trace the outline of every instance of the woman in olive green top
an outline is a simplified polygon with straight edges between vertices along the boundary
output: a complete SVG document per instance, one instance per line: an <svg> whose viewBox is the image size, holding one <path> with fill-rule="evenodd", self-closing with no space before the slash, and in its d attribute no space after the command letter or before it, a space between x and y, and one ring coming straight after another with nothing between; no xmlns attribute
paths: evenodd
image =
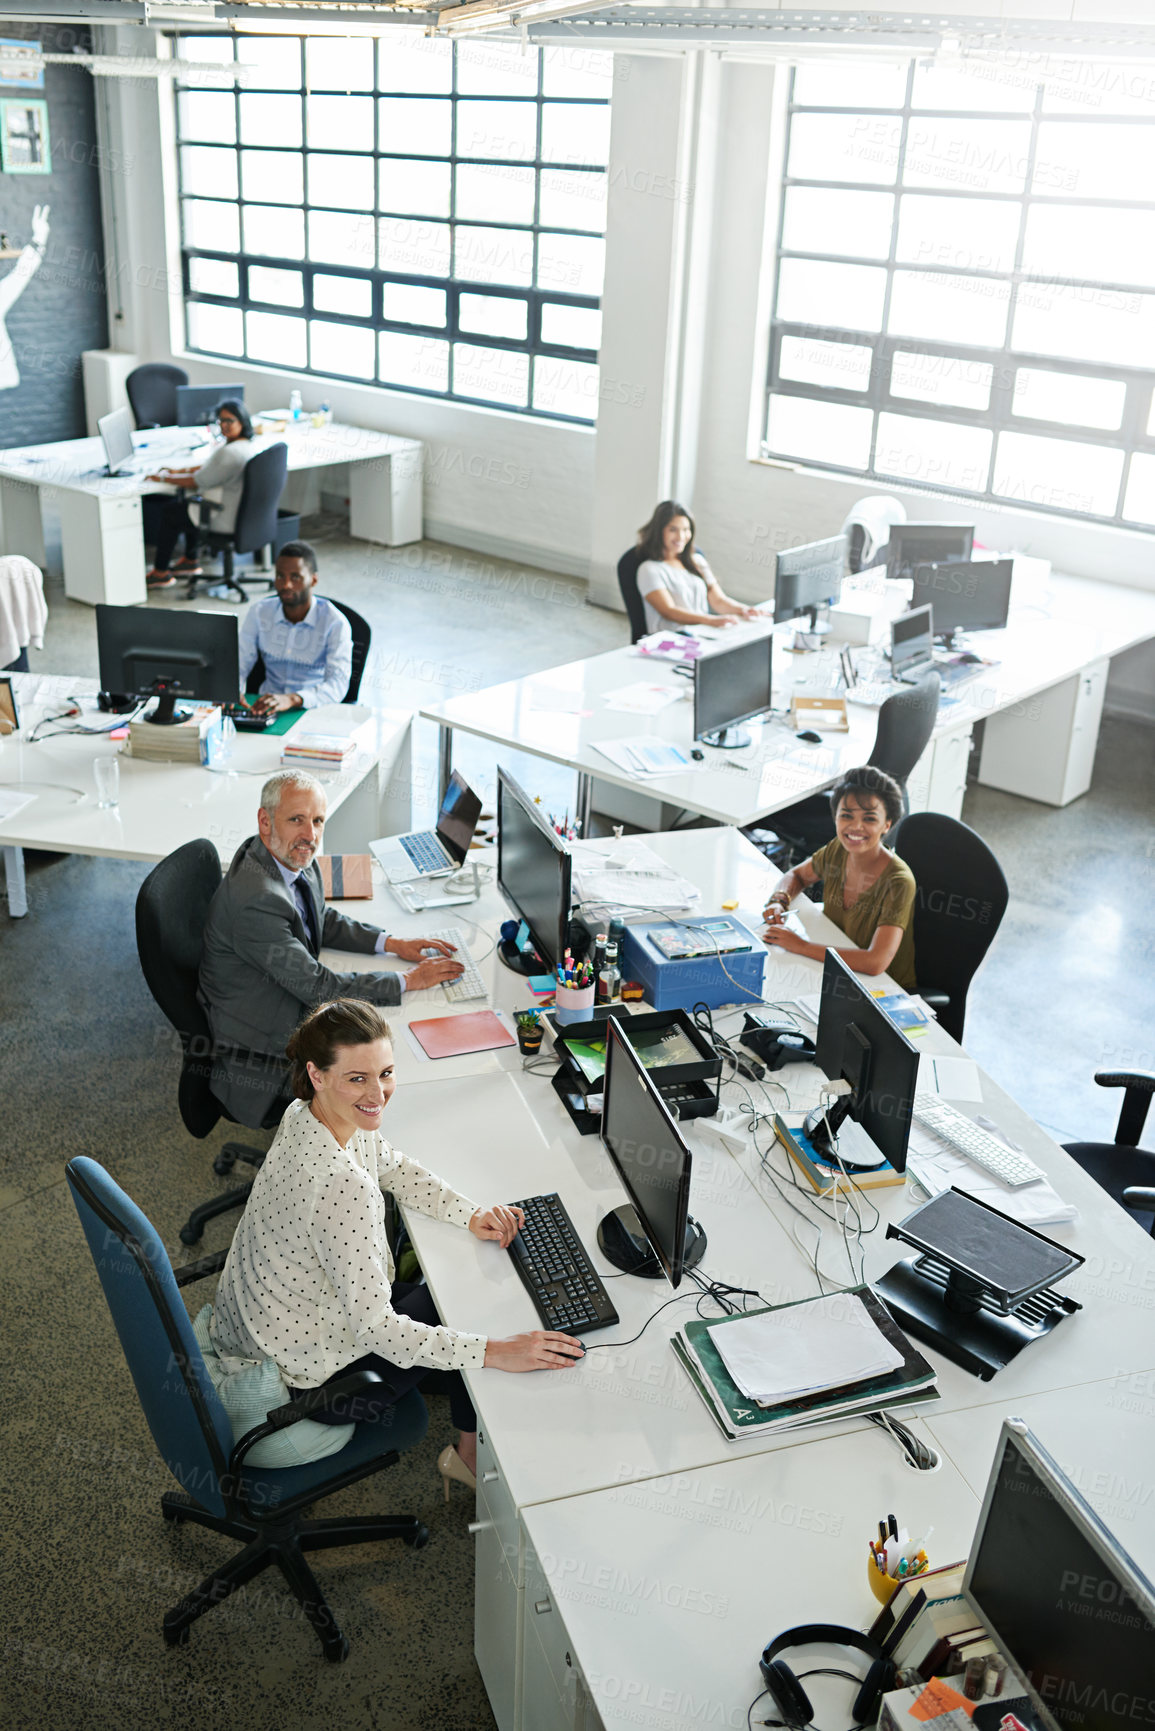
<svg viewBox="0 0 1155 1731"><path fill-rule="evenodd" d="M899 784L881 771L866 766L849 772L830 794L837 837L779 880L763 912L768 926L762 937L767 944L818 960L824 959L826 946L806 941L781 923L794 897L811 884L823 882L823 912L857 946L836 951L853 971L870 976L886 972L907 992L917 991L912 926L917 884L907 864L883 846L884 838L903 814Z"/></svg>

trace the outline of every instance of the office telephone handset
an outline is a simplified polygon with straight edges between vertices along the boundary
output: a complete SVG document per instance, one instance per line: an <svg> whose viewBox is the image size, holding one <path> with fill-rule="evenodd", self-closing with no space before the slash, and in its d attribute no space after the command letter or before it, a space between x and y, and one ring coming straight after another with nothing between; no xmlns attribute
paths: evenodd
<svg viewBox="0 0 1155 1731"><path fill-rule="evenodd" d="M771 1070L779 1069L787 1063L800 1061L817 1056L814 1042L800 1032L797 1024L793 1019L754 1011L746 1013L742 1032L739 1037L740 1043L755 1054Z"/></svg>

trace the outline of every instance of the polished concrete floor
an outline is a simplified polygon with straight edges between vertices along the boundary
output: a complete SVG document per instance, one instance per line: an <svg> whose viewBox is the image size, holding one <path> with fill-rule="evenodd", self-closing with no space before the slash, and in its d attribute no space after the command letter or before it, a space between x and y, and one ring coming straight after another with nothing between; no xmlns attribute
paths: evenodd
<svg viewBox="0 0 1155 1731"><path fill-rule="evenodd" d="M177 1261L186 1258L174 1234L189 1208L218 1190L210 1159L224 1132L193 1144L176 1116L177 1056L136 964L132 905L145 865L71 857L30 861L28 919L0 922L0 1017L6 1128L0 1159L0 1304L5 1319L3 1449L11 1491L3 1560L6 1676L0 1730L182 1727L479 1731L493 1722L472 1656L473 1564L469 1500L459 1488L445 1507L433 1457L452 1434L446 1407L432 1401L429 1437L395 1469L330 1501L322 1513L414 1511L430 1524L434 1543L419 1554L386 1545L320 1556L314 1565L353 1647L347 1664L331 1668L271 1574L196 1625L188 1648L169 1653L160 1637L160 1617L221 1555L222 1540L194 1528L164 1527L156 1503L169 1482L142 1421L62 1175L66 1160L84 1152L103 1162L156 1223ZM1110 1136L1116 1100L1093 1086L1092 1071L1104 1065L1155 1065L1155 829L1155 731L1107 720L1091 792L1062 812L973 787L964 815L992 844L1011 882L1011 906L971 995L966 1044L991 1073L1061 1138ZM375 640L364 694L406 707L611 647L625 639L622 617L586 606L582 584L429 544L392 552L348 541L336 519L312 526L327 586L370 618ZM92 614L49 583L51 620L37 670L97 672ZM562 771L525 759L520 772L534 791L563 804L572 792ZM459 761L480 792L492 793L495 753L462 739ZM419 795L427 802L434 785L435 729L418 724ZM227 1243L229 1220L209 1226L206 1248ZM170 591L150 605L184 606Z"/></svg>

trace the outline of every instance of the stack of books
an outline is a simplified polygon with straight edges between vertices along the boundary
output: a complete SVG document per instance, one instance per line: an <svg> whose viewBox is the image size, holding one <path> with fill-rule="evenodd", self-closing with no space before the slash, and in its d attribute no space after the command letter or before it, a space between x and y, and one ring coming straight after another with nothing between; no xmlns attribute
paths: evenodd
<svg viewBox="0 0 1155 1731"><path fill-rule="evenodd" d="M998 1648L962 1592L967 1563L963 1561L929 1570L901 1583L868 1631L902 1671L916 1673L925 1683L934 1678L961 1674L971 1658L998 1658Z"/></svg>
<svg viewBox="0 0 1155 1731"><path fill-rule="evenodd" d="M174 762L204 765L210 762L221 734L222 714L220 705L196 705L185 720L168 726L155 725L147 721L134 720L129 725L128 754L141 761Z"/></svg>
<svg viewBox="0 0 1155 1731"><path fill-rule="evenodd" d="M844 1175L840 1167L815 1149L802 1128L789 1126L781 1115L776 1113L774 1122L776 1136L816 1193L844 1195L854 1191L902 1185L905 1181L905 1173L898 1172L887 1160L867 1169L856 1169ZM846 1145L848 1162L854 1162L853 1139L856 1126L847 1121L839 1132Z"/></svg>
<svg viewBox="0 0 1155 1731"><path fill-rule="evenodd" d="M786 1430L878 1410L895 1411L938 1399L935 1371L905 1337L868 1285L738 1316L688 1322L671 1337L672 1348L723 1435L732 1441L750 1433Z"/></svg>
<svg viewBox="0 0 1155 1731"><path fill-rule="evenodd" d="M357 747L353 736L343 733L307 732L299 728L289 735L281 757L281 767L307 770L324 769L342 771L356 754Z"/></svg>

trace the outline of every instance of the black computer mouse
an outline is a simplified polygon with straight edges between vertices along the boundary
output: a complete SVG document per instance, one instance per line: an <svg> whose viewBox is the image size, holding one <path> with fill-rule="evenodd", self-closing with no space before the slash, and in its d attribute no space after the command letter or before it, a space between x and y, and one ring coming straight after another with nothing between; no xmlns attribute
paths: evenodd
<svg viewBox="0 0 1155 1731"><path fill-rule="evenodd" d="M982 657L974 652L966 649L955 654L954 659L957 663L968 665L973 665L978 664L982 661Z"/></svg>
<svg viewBox="0 0 1155 1731"><path fill-rule="evenodd" d="M811 730L805 730L797 733L796 738L807 743L818 744L822 744L822 739L820 734Z"/></svg>
<svg viewBox="0 0 1155 1731"><path fill-rule="evenodd" d="M693 760L700 762L704 760L705 753L700 749L695 747L691 751L691 756Z"/></svg>

